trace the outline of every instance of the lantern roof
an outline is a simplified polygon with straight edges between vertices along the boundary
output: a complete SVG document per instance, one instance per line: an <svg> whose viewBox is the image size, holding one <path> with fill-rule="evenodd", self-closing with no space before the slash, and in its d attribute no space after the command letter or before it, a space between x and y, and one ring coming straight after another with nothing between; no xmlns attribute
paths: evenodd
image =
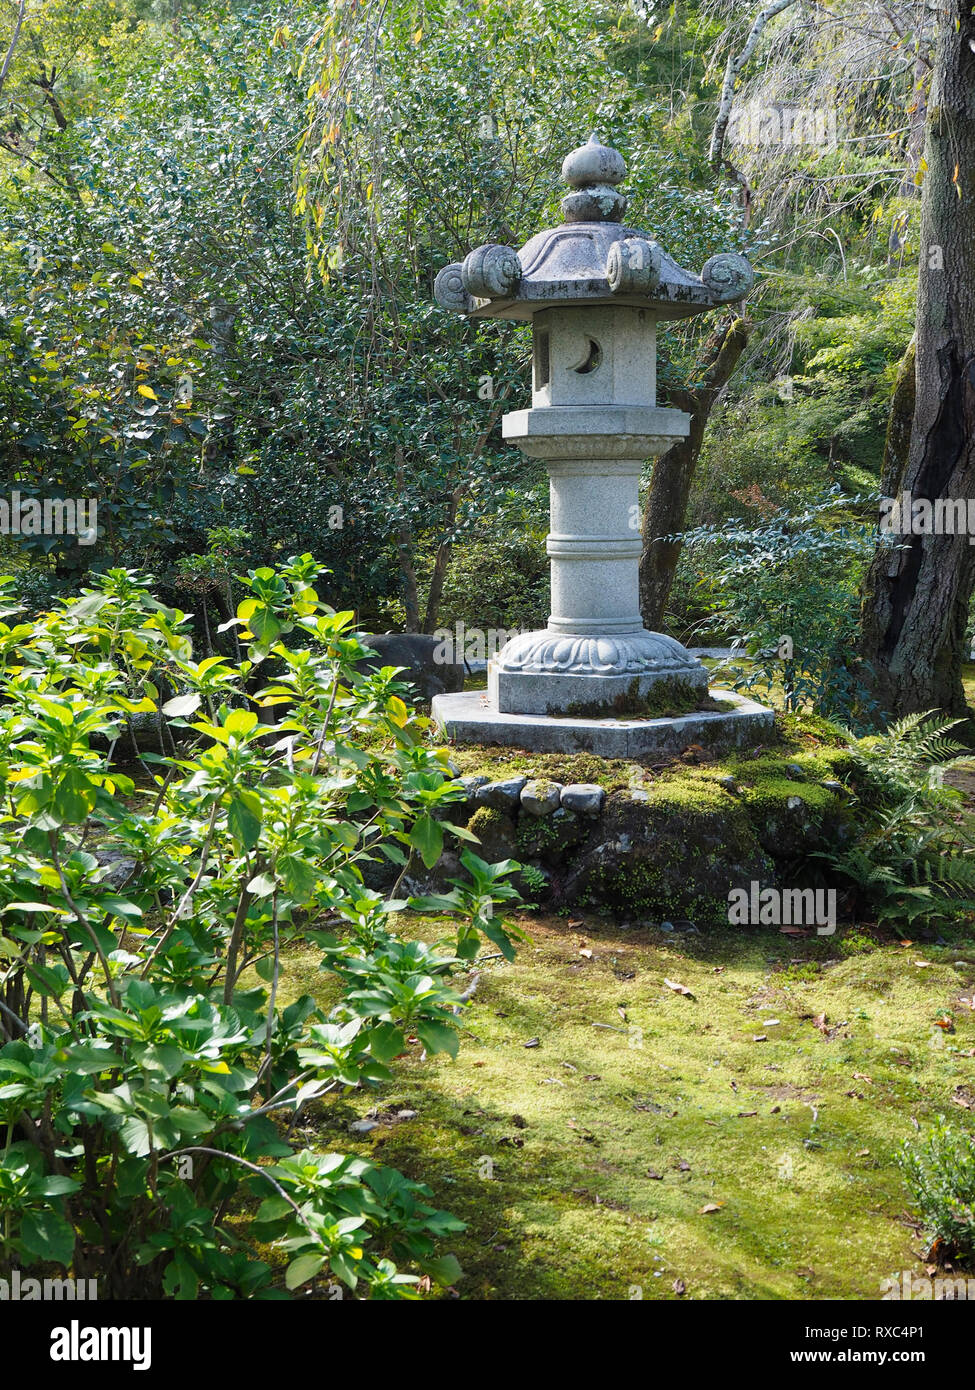
<svg viewBox="0 0 975 1390"><path fill-rule="evenodd" d="M561 174L571 190L562 200L563 225L536 234L518 251L496 243L477 247L462 261L444 267L436 278L434 291L438 304L473 318L529 320L539 311L555 307L621 304L651 309L660 320L684 318L745 297L754 282L754 271L745 257L734 252L713 256L698 275L682 268L648 233L622 223L628 200L618 189L627 171L621 155L594 136L564 159Z"/></svg>

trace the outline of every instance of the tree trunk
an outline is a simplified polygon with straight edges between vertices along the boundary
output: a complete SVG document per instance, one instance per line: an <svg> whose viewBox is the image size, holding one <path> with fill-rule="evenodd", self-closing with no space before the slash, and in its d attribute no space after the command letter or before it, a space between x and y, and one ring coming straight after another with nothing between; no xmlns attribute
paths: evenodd
<svg viewBox="0 0 975 1390"><path fill-rule="evenodd" d="M408 524L405 520L397 526L395 538L403 589L406 631L412 633L420 631L420 606L417 575L413 560L413 536ZM397 444L395 452L395 465L399 500L402 506L405 487L405 465L402 447Z"/></svg>
<svg viewBox="0 0 975 1390"><path fill-rule="evenodd" d="M682 546L681 540L663 541L663 537L674 535L683 528L693 478L703 441L704 433L713 405L730 378L747 343L752 327L739 317L718 330L707 344L702 384L697 390L671 393L670 403L691 415L689 434L656 460L652 474L649 497L643 520L643 549L640 562L640 605L645 628L661 630Z"/></svg>
<svg viewBox="0 0 975 1390"><path fill-rule="evenodd" d="M468 485L466 481L454 487L450 497L447 524L447 535L438 545L427 598L427 603L422 631L427 634L434 632L439 614L445 580L453 552L453 542L452 535L456 520L459 503Z"/></svg>
<svg viewBox="0 0 975 1390"><path fill-rule="evenodd" d="M908 446L904 449L904 419L910 404L910 375L904 372L893 402L883 478L887 496L908 492L913 500L975 497L975 19L960 0L951 0L941 30L928 114L923 191L913 413ZM882 706L896 716L935 709L958 715L966 714L961 668L969 602L975 577L975 552L966 535L895 535L899 550L882 537L865 582L861 638L864 676Z"/></svg>

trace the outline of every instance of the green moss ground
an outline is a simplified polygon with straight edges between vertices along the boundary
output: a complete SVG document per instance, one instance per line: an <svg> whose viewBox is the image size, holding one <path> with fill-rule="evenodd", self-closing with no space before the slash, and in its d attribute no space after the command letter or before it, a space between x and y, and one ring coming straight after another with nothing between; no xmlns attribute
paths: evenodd
<svg viewBox="0 0 975 1390"><path fill-rule="evenodd" d="M468 1222L468 1232L453 1243L465 1272L457 1291L466 1299L626 1299L637 1284L646 1298L675 1298L674 1280L684 1281L687 1299L876 1299L882 1280L906 1268L920 1275L919 1239L903 1214L909 1200L892 1157L899 1143L946 1111L959 1124L970 1118L950 1101L957 1087L972 1085L975 1015L957 1002L975 984L975 944L904 946L859 933L804 939L763 932L680 937L620 929L597 917L523 919L533 939L513 964L488 959L467 1016L459 1058L402 1059L393 1084L309 1111L305 1139L316 1147L349 1146L348 1122L369 1110L416 1109L416 1119L384 1122L356 1147L431 1184L438 1202ZM286 992L329 996L314 954L290 958ZM435 939L442 931L434 921L403 917L401 929ZM948 1010L957 1032L946 1036L934 1023ZM671 991L665 978L689 987L693 999ZM812 1021L825 1012L826 1033Z"/></svg>

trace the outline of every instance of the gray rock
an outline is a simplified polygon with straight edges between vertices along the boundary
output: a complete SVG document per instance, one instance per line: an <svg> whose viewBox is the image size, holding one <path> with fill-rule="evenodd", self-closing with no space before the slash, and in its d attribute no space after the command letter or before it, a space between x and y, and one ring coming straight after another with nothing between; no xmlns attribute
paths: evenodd
<svg viewBox="0 0 975 1390"><path fill-rule="evenodd" d="M738 789L738 785L736 779L732 776L726 776L719 779L719 784L726 790L731 793L736 793Z"/></svg>
<svg viewBox="0 0 975 1390"><path fill-rule="evenodd" d="M419 1113L413 1109L403 1109L398 1111L396 1117L399 1120L410 1120L416 1118Z"/></svg>
<svg viewBox="0 0 975 1390"><path fill-rule="evenodd" d="M561 794L561 804L563 808L582 814L595 816L599 814L605 797L604 789L595 784L571 784L563 787Z"/></svg>
<svg viewBox="0 0 975 1390"><path fill-rule="evenodd" d="M459 692L463 690L465 674L463 662L442 660L442 654L449 645L434 635L410 633L393 633L379 634L357 633L359 640L377 654L358 662L356 668L363 675L387 665L403 668L398 678L413 685L418 699L427 701L440 694Z"/></svg>
<svg viewBox="0 0 975 1390"><path fill-rule="evenodd" d="M402 896L423 896L450 892L451 888L450 880L454 877L466 878L466 872L463 868L458 854L453 850L445 850L431 869L427 870L421 862L417 864L416 872L403 878L401 889ZM399 871L397 868L392 877L394 882Z"/></svg>
<svg viewBox="0 0 975 1390"><path fill-rule="evenodd" d="M527 781L527 777L519 777L488 783L476 789L475 798L476 804L489 806L502 811L508 811L517 807L520 794Z"/></svg>
<svg viewBox="0 0 975 1390"><path fill-rule="evenodd" d="M378 1127L377 1121L365 1119L367 1120L360 1120L350 1123L349 1128L350 1132L354 1134L366 1134Z"/></svg>
<svg viewBox="0 0 975 1390"><path fill-rule="evenodd" d="M475 803L478 790L489 783L489 779L485 776L467 776L459 779L461 785L465 791L467 800Z"/></svg>
<svg viewBox="0 0 975 1390"><path fill-rule="evenodd" d="M834 780L826 780L821 783L823 788L835 794L843 794L847 789L840 783Z"/></svg>
<svg viewBox="0 0 975 1390"><path fill-rule="evenodd" d="M135 753L149 752L167 754L171 752L174 744L185 742L187 737L186 730L173 726L160 710L150 712L142 711L130 714L127 721L121 721L118 726L118 736L114 743L113 760L117 763L124 763L131 759ZM102 747L110 746L99 734L92 740L93 746Z"/></svg>
<svg viewBox="0 0 975 1390"><path fill-rule="evenodd" d="M496 811L491 808L479 808L468 824L468 828L479 837L480 847L473 847L474 852L487 862L495 862L510 858L518 860L522 857L518 851L515 822L512 815Z"/></svg>
<svg viewBox="0 0 975 1390"><path fill-rule="evenodd" d="M520 802L523 809L530 815L543 816L553 813L560 805L562 788L559 784L545 780L529 780L520 791Z"/></svg>
<svg viewBox="0 0 975 1390"><path fill-rule="evenodd" d="M800 781L804 780L804 771L798 764L792 763L786 764L786 769L791 779Z"/></svg>
<svg viewBox="0 0 975 1390"><path fill-rule="evenodd" d="M126 885L136 867L136 860L122 855L119 851L109 850L95 851L95 856L100 866L108 868L108 872L102 876L101 883L110 886L117 891Z"/></svg>

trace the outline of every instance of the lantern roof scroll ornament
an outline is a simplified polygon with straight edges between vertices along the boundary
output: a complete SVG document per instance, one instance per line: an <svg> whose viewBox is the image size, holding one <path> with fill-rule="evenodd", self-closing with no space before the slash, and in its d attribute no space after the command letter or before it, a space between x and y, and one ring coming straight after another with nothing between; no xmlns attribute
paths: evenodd
<svg viewBox="0 0 975 1390"><path fill-rule="evenodd" d="M744 298L754 282L754 271L745 257L736 253L717 254L707 261L699 276L682 268L650 234L622 223L628 200L618 189L627 171L619 152L603 145L594 133L588 143L572 151L563 162L562 175L572 190L561 202L564 224L533 236L518 253L504 245L488 244L476 248L463 261L448 265L437 275L433 294L440 306L476 318L530 320L538 311L559 306L628 305L652 310L657 322L688 317Z"/></svg>

